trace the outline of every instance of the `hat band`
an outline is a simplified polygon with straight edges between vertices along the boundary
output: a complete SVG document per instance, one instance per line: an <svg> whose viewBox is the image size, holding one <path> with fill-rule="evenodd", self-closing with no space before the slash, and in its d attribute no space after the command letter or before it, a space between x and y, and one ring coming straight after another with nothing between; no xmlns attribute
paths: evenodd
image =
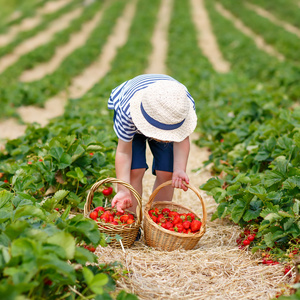
<svg viewBox="0 0 300 300"><path fill-rule="evenodd" d="M164 130L173 130L178 128L184 123L185 119L184 118L181 122L174 124L168 124L162 123L154 119L149 115L147 113L144 109L142 103L141 104L141 111L144 117L147 121L148 123L157 128Z"/></svg>

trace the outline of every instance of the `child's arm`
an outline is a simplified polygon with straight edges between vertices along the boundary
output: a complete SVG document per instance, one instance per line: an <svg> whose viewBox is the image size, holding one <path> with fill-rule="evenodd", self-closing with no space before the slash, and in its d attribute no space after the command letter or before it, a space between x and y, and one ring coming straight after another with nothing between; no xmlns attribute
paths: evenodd
<svg viewBox="0 0 300 300"><path fill-rule="evenodd" d="M182 181L189 183L189 179L186 173L186 169L190 148L190 144L189 137L188 137L181 142L174 142L173 146L174 152L174 168L172 178L172 186L176 188L180 188L186 191L187 187L184 185Z"/></svg>
<svg viewBox="0 0 300 300"><path fill-rule="evenodd" d="M131 164L132 158L132 142L126 142L119 139L115 158L115 163L116 177L121 180L125 182L130 183ZM118 187L118 191L114 198L112 202L112 207L117 206L117 211L123 212L123 210L132 206L131 194L129 190L125 187L119 183Z"/></svg>

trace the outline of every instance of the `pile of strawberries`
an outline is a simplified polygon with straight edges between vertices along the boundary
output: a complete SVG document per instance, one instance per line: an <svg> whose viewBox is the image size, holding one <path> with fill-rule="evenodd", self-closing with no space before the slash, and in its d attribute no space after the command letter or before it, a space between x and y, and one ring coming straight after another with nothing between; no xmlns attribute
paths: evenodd
<svg viewBox="0 0 300 300"><path fill-rule="evenodd" d="M154 222L165 229L176 232L190 234L188 233L194 234L200 231L202 223L200 219L196 217L193 213L180 213L171 210L167 208L161 209L155 208L148 211L149 215Z"/></svg>
<svg viewBox="0 0 300 300"><path fill-rule="evenodd" d="M134 223L135 221L134 217L132 214L124 212L124 213L119 212L115 210L107 210L100 206L94 209L89 215L91 219L106 223L112 224L115 225L129 225Z"/></svg>
<svg viewBox="0 0 300 300"><path fill-rule="evenodd" d="M239 246L240 249L242 249L247 246L251 244L252 240L253 242L256 236L257 229L253 229L251 232L251 230L246 228L240 235L238 239L236 241Z"/></svg>

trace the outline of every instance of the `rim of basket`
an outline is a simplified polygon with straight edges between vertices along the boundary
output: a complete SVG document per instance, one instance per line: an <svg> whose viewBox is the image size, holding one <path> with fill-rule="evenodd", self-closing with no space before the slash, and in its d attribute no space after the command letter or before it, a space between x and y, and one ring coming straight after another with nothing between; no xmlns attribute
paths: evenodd
<svg viewBox="0 0 300 300"><path fill-rule="evenodd" d="M183 182L186 186L187 188L192 190L196 195L200 201L202 208L202 215L203 215L202 219L202 223L206 226L207 220L207 213L205 204L203 199L199 191L196 187L189 183L190 184ZM168 180L170 181L167 181L158 186L152 193L149 198L148 202L146 203L144 211L146 212L150 209L155 198L159 191L166 186L171 185L172 185L172 180Z"/></svg>
<svg viewBox="0 0 300 300"><path fill-rule="evenodd" d="M91 206L94 194L102 184L111 183L121 184L130 190L137 201L137 206L136 211L137 221L140 225L142 217L142 199L139 193L134 189L132 185L122 180L110 177L107 178L99 181L93 184L93 185L90 189L88 194L86 200L84 207L84 216L86 216L87 217L89 212L91 211L90 206Z"/></svg>

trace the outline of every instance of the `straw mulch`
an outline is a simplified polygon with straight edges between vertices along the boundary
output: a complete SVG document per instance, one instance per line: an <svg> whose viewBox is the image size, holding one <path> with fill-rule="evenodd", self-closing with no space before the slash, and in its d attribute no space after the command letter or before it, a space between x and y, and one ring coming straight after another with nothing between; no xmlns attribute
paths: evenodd
<svg viewBox="0 0 300 300"><path fill-rule="evenodd" d="M107 263L115 261L121 262L124 268L129 272L127 276L118 280L117 289L124 289L129 292L134 293L141 299L147 300L152 299L185 299L189 300L198 299L261 299L265 300L275 296L276 292L280 291L285 284L291 280L287 276L283 276L283 265L262 265L260 253L254 255L247 249L243 251L237 248L236 240L240 232L240 228L227 221L221 220L209 221L216 208L216 204L213 198L200 191L206 205L208 216L207 230L195 248L189 251L181 250L170 252L159 251L145 245L144 236L130 248L125 250L108 247L98 247L95 253L99 258L99 263ZM196 166L200 166L200 160L204 161L203 150L192 147L188 168L188 174L190 174L190 182L197 188L211 176L207 169L197 173L191 171ZM191 189L186 192L175 190L173 201L188 207L201 216L202 210L199 200ZM143 199L143 208L147 202L152 191L153 177L150 172L146 172Z"/></svg>

